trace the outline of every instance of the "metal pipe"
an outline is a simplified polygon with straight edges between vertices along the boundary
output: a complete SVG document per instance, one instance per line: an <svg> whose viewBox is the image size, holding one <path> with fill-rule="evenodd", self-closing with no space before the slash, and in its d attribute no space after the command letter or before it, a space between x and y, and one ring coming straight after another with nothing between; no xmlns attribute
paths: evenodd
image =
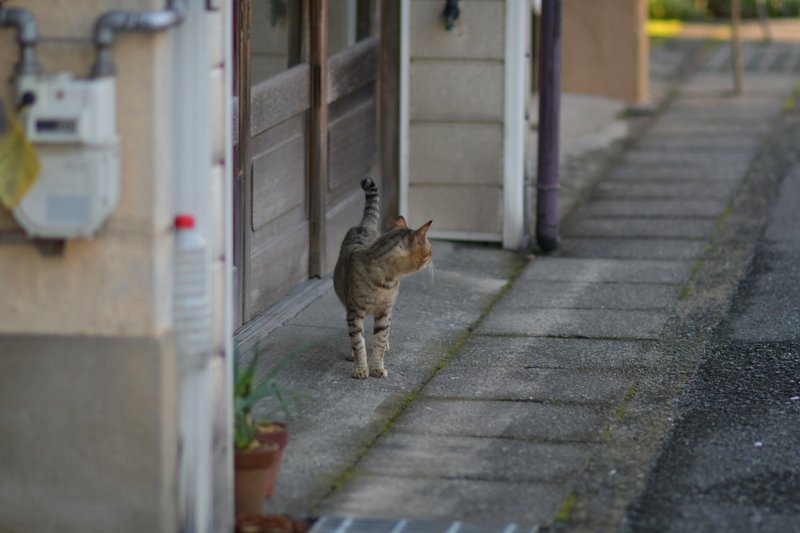
<svg viewBox="0 0 800 533"><path fill-rule="evenodd" d="M92 69L92 77L110 76L115 73L111 49L119 32L156 32L180 25L184 19L188 8L186 0L168 0L166 8L160 11L133 12L129 11L110 11L101 15L95 23L93 41L97 48L97 53Z"/></svg>
<svg viewBox="0 0 800 533"><path fill-rule="evenodd" d="M539 53L539 111L537 173L537 207L536 234L537 244L545 251L555 250L559 243L559 140L561 49L561 0L542 0L542 10Z"/></svg>
<svg viewBox="0 0 800 533"><path fill-rule="evenodd" d="M35 18L31 12L26 9L20 8L4 8L0 7L0 27L7 26L15 27L17 30L17 42L20 47L20 58L15 68L15 75L28 74L33 74L40 71L40 67L36 61L35 48L38 42L38 32Z"/></svg>

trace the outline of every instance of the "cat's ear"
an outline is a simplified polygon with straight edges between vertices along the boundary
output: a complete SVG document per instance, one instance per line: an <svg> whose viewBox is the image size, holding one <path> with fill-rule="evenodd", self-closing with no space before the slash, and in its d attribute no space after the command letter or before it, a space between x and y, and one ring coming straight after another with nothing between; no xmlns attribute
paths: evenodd
<svg viewBox="0 0 800 533"><path fill-rule="evenodd" d="M420 242L424 242L428 231L433 221L431 220L425 224L418 229L414 231L413 236L415 241Z"/></svg>
<svg viewBox="0 0 800 533"><path fill-rule="evenodd" d="M398 216L394 221L392 225L393 230L394 229L403 228L408 228L407 222L403 216Z"/></svg>

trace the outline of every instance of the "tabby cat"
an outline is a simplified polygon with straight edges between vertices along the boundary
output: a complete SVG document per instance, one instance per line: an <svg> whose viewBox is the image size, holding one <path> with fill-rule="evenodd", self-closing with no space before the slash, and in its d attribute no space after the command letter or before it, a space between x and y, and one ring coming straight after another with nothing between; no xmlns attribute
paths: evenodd
<svg viewBox="0 0 800 533"><path fill-rule="evenodd" d="M388 338L392 311L398 292L400 276L417 271L430 263L432 256L432 247L426 236L432 220L416 230L410 229L402 216L395 220L391 229L382 235L379 231L379 196L377 187L370 177L361 180L361 187L365 191L366 203L361 222L348 230L343 240L333 277L335 292L347 311L348 332L351 340L351 353L347 360L355 360L354 378L363 379L370 375L377 377L386 377L388 373L384 366L384 354L389 348ZM374 316L373 344L369 367L367 366L366 345L364 334L364 322L367 315Z"/></svg>

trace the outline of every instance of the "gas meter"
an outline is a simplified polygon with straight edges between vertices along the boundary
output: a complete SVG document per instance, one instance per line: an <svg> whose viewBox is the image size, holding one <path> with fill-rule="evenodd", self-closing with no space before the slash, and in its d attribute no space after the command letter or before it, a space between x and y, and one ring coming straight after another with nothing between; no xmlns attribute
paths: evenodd
<svg viewBox="0 0 800 533"><path fill-rule="evenodd" d="M35 148L41 164L40 174L30 190L13 210L14 217L30 237L57 238L89 237L96 232L115 208L119 200L120 178L119 140L116 130L115 78L111 76L88 79L79 79L68 73L52 74L22 74L16 78L18 101L24 106L20 116L26 135Z"/></svg>

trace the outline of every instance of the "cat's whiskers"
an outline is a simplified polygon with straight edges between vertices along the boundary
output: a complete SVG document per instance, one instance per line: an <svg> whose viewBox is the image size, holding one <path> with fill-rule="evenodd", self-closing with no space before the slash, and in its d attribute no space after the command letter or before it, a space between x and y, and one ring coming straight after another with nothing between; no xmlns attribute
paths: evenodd
<svg viewBox="0 0 800 533"><path fill-rule="evenodd" d="M431 260L422 268L428 272L428 281L431 288L435 288L435 269L432 257Z"/></svg>

